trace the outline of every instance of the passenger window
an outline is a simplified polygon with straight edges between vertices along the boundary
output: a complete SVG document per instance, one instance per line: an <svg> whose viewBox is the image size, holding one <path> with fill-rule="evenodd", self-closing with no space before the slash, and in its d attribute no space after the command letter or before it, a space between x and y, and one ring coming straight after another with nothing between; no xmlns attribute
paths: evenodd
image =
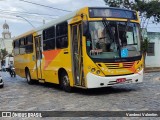
<svg viewBox="0 0 160 120"><path fill-rule="evenodd" d="M59 48L67 48L68 46L68 25L67 21L65 22L64 22L60 24L59 23L56 27L56 47Z"/></svg>
<svg viewBox="0 0 160 120"><path fill-rule="evenodd" d="M26 37L25 42L25 51L28 55L28 53L33 53L33 37L34 36L30 35Z"/></svg>
<svg viewBox="0 0 160 120"><path fill-rule="evenodd" d="M54 26L52 27L47 29L43 31L43 50L45 51L46 50L50 50L55 49L55 27Z"/></svg>

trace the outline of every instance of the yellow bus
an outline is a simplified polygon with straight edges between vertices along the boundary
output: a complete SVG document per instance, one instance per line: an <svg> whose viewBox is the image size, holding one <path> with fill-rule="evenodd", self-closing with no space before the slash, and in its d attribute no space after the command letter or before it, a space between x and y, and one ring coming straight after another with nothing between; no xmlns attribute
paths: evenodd
<svg viewBox="0 0 160 120"><path fill-rule="evenodd" d="M64 90L69 92L72 87L87 88L96 88L112 86L117 85L122 85L132 83L139 83L143 81L143 57L141 53L140 21L137 12L125 9L103 7L105 8L97 7L86 7L69 14L56 20L50 22L38 28L34 29L15 38L13 42L14 52L14 61L15 66L16 74L22 77L26 78L28 83L31 84L36 81L44 83L46 82L49 83L59 84Z"/></svg>

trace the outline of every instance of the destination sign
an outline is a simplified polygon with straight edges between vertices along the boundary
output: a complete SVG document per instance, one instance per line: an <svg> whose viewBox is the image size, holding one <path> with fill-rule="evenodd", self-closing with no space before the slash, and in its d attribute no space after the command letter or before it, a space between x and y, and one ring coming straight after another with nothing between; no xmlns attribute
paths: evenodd
<svg viewBox="0 0 160 120"><path fill-rule="evenodd" d="M137 20L136 12L134 11L127 10L123 9L106 8L90 8L89 10L89 14L91 18L98 18L96 17L105 18L123 18L128 19Z"/></svg>

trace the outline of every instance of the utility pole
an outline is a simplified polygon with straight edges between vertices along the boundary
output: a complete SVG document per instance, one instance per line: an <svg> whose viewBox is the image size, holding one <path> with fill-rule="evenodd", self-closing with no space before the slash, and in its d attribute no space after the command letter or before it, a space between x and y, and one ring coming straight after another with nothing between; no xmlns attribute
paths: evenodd
<svg viewBox="0 0 160 120"><path fill-rule="evenodd" d="M45 24L45 20L43 18L43 26Z"/></svg>

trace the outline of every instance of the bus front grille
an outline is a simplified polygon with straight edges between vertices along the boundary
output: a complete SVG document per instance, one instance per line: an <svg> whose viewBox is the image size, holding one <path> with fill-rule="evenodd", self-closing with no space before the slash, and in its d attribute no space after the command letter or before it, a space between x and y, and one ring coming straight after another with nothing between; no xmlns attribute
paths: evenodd
<svg viewBox="0 0 160 120"><path fill-rule="evenodd" d="M127 68L131 68L133 66L134 62L123 62L121 63L105 63L106 67L109 69L118 69Z"/></svg>

